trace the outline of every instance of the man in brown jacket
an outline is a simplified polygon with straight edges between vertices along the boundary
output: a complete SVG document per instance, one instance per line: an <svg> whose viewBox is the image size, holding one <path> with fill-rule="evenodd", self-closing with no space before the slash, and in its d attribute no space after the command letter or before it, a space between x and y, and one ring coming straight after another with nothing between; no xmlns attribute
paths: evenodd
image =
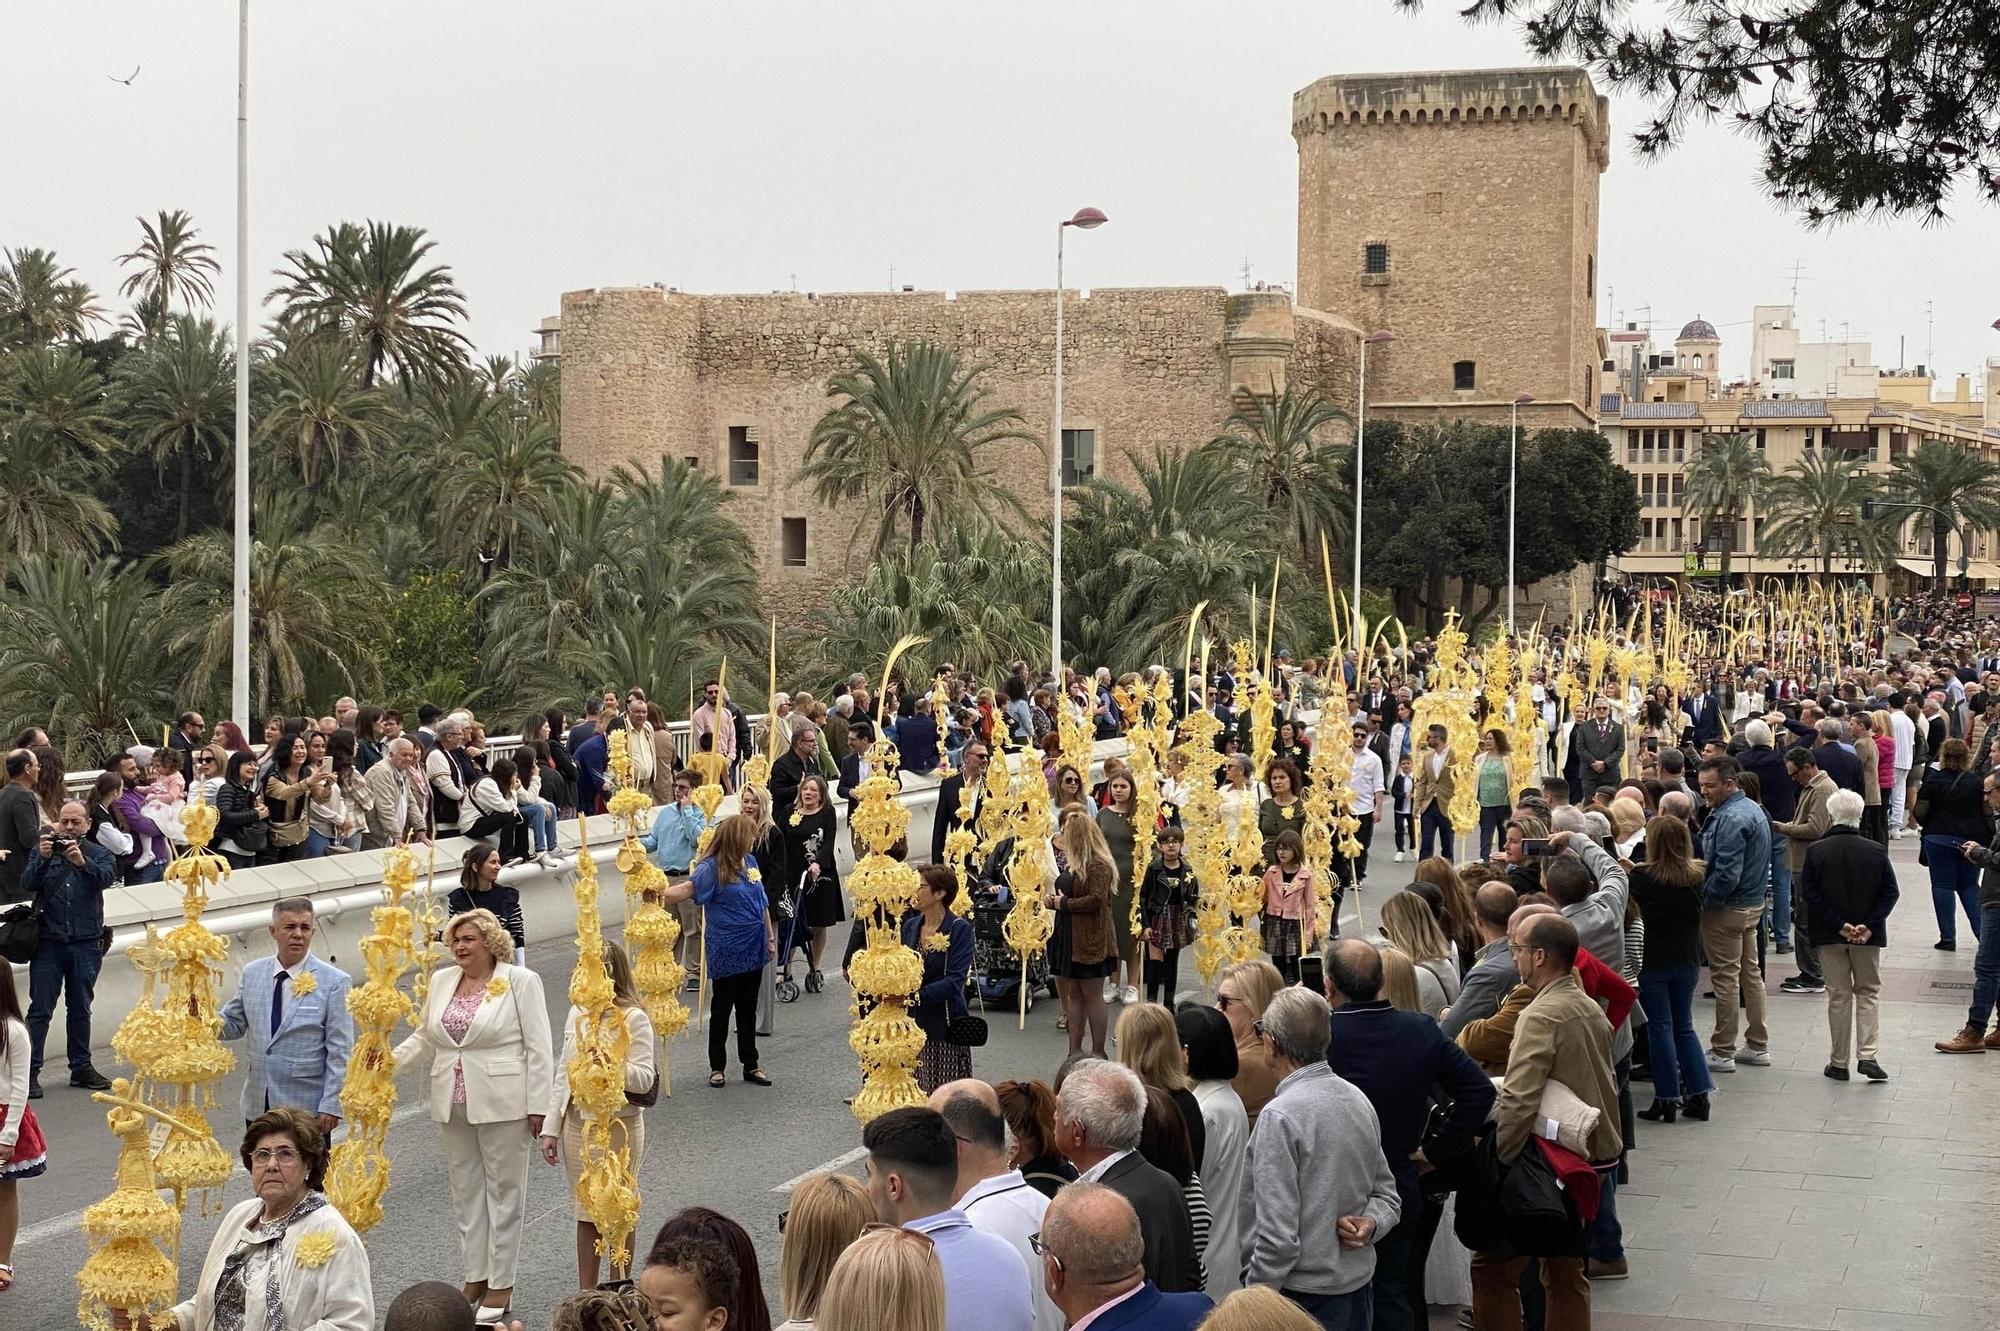
<svg viewBox="0 0 2000 1331"><path fill-rule="evenodd" d="M1621 1150L1617 1089L1610 1052L1611 1025L1604 1011L1581 989L1574 971L1579 944L1574 924L1559 914L1539 914L1519 925L1511 947L1523 979L1537 994L1519 1018L1495 1112L1497 1157L1510 1163L1529 1147L1539 1121L1542 1093L1550 1082L1559 1082L1600 1113L1587 1145L1592 1164L1614 1165ZM1472 1264L1476 1326L1520 1325L1519 1279L1532 1258L1505 1253L1475 1253ZM1583 1258L1540 1258L1547 1303L1545 1324L1549 1331L1587 1331L1590 1325L1590 1292Z"/></svg>
<svg viewBox="0 0 2000 1331"><path fill-rule="evenodd" d="M1454 858L1455 835L1447 812L1456 789L1446 727L1433 723L1428 729L1426 749L1414 755L1411 807L1420 829L1420 858L1432 857L1434 841L1441 840L1442 853L1447 859Z"/></svg>
<svg viewBox="0 0 2000 1331"><path fill-rule="evenodd" d="M1812 751L1801 746L1790 749L1785 756L1786 767L1799 788L1793 822L1773 821L1772 830L1789 838L1788 860L1795 884L1802 874L1809 845L1826 835L1833 822L1827 800L1839 788L1833 778L1820 769ZM1780 983L1781 992L1797 994L1818 994L1826 992L1817 949L1810 937L1806 907L1801 893L1794 891L1792 917L1795 952L1800 972Z"/></svg>

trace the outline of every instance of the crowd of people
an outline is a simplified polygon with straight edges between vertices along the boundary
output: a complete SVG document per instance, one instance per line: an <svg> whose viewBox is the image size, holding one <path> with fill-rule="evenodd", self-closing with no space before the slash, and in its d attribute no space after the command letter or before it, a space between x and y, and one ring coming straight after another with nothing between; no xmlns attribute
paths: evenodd
<svg viewBox="0 0 2000 1331"><path fill-rule="evenodd" d="M424 706L407 734L396 712L341 699L329 718L273 718L259 747L188 712L164 748L123 754L84 801L69 800L45 734L22 735L0 797L0 883L40 917L26 1012L0 973L0 1288L8 1284L15 1183L44 1166L32 1113L53 1004L67 990L71 1084L97 1088L88 1021L108 886L157 879L193 786L222 813L219 850L243 867L457 832L472 839L443 939L458 976L437 982L397 1058L426 1066L425 1106L443 1141L464 1269L460 1288L419 1286L394 1301L382 1325L431 1328L511 1314L530 1159L575 1167L578 1133L509 863L560 864L557 819L604 807L612 730L625 728L634 781L657 804L643 847L668 877L690 984L710 990L710 1085L724 1087L730 1028L745 1081L770 1087L755 1041L761 987L787 1002L828 991L826 945L849 913L836 859L842 812L887 737L905 774L947 769L903 940L921 959L919 1083L930 1105L883 1114L864 1131L868 1178L808 1178L781 1219L784 1327L1033 1328L1423 1328L1431 1305L1462 1306L1469 1327L1588 1327L1591 1283L1629 1275L1616 1206L1639 1126L1709 1122L1720 1078L1770 1065L1768 958L1794 958L1778 995L1826 995L1829 1079L1883 1082L1876 1004L1896 881L1887 845L1919 836L1945 951L1963 926L1980 948L1967 1024L1937 1048L1956 1055L2000 1049L1992 1014L2000 984L2000 635L1954 610L1905 605L1838 660L1713 662L1687 695L1608 687L1570 707L1545 670L1535 677L1535 782L1513 786L1508 718L1477 713L1479 752L1461 761L1445 725L1418 725L1435 645L1298 663L1274 654L1275 740L1258 755L1245 679L1173 679L1177 708L1215 714L1223 824L1255 826L1262 958L1223 967L1203 989L1181 968L1201 890L1187 853L1185 764L1167 762L1149 861L1138 863L1136 778L1116 756L1083 773L1062 760L1064 722L1115 739L1125 726L1110 670L1035 681L1024 663L991 688L943 667L927 689L872 691L857 674L823 703L802 692L774 697L769 781L745 782L751 721L712 681L681 745L639 688L536 715L500 757L474 715ZM364 1251L314 1199L352 1042L344 973L312 956L313 902L287 897L272 912L273 955L246 966L222 1036L248 1040L244 1157L257 1196L227 1217L182 1327L228 1326L247 1289L339 1330L373 1325ZM1003 746L1041 765L1055 811L1049 962L1068 1054L1049 1080L977 1081L965 1026L976 944L966 893L997 890L986 864L942 862L962 795L976 821L986 768ZM749 1235L699 1207L667 1222L629 1288L598 1289L597 1232L577 1215L578 1284L557 1325L769 1330ZM1317 772L1310 719L1337 674L1350 708L1347 793L1364 853L1311 865L1298 829ZM640 1159L655 1040L619 946L604 955L631 1035L626 1136ZM1374 824L1387 819L1412 879L1377 899L1375 929L1343 937L1340 900L1365 874ZM270 1254L323 1231L360 1290L290 1275ZM1457 781L1475 786L1479 853L1455 864ZM712 823L692 799L703 784L732 790L738 809ZM1705 1034L1694 1016L1705 967L1715 1011Z"/></svg>

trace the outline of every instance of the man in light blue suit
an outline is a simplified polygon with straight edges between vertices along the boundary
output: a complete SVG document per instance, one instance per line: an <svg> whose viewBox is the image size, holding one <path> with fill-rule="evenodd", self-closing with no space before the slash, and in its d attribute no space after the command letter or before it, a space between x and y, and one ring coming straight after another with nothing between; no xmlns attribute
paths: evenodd
<svg viewBox="0 0 2000 1331"><path fill-rule="evenodd" d="M244 967L237 992L223 1008L223 1041L245 1040L250 1058L240 1109L247 1122L273 1107L290 1106L316 1113L321 1129L330 1134L341 1120L339 1100L354 1039L353 1023L346 1000L352 983L348 974L310 955L316 915L310 898L292 897L274 902L270 932L276 946L276 955L254 959Z"/></svg>

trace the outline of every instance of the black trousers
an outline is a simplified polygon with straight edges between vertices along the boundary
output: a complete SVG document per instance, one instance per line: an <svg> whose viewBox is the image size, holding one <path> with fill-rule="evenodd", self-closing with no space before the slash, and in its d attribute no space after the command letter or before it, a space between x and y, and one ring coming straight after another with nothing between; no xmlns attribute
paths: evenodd
<svg viewBox="0 0 2000 1331"><path fill-rule="evenodd" d="M1374 1307L1374 1331L1425 1331L1430 1321L1424 1297L1425 1267L1443 1213L1443 1201L1425 1198L1375 1245L1376 1265L1371 1287Z"/></svg>
<svg viewBox="0 0 2000 1331"><path fill-rule="evenodd" d="M756 1037L756 1006L762 971L753 970L734 975L710 978L709 1057L712 1072L721 1073L726 1067L727 1037L730 1021L733 1013L737 1039L738 1055L745 1074L759 1067Z"/></svg>
<svg viewBox="0 0 2000 1331"><path fill-rule="evenodd" d="M478 839L498 833L498 849L503 863L511 863L526 856L528 852L528 829L525 819L517 812L488 812L482 814L472 826L462 834L468 837Z"/></svg>

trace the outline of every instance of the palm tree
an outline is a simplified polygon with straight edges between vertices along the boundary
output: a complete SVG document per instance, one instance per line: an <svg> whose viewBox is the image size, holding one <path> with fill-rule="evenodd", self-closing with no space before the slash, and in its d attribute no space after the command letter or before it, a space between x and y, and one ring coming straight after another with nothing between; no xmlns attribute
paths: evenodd
<svg viewBox="0 0 2000 1331"><path fill-rule="evenodd" d="M141 304L139 320L149 339L160 332L177 299L190 309L210 307L213 297L212 279L220 272L212 246L196 239L197 232L187 212L161 210L155 223L138 218L143 237L135 251L119 256L118 263L136 268L121 284L119 293L136 298Z"/></svg>
<svg viewBox="0 0 2000 1331"><path fill-rule="evenodd" d="M168 465L177 465L179 497L174 540L187 537L196 463L212 460L234 435L234 357L226 334L211 321L180 314L159 330L149 346L121 361L117 371L117 399L133 447L151 456L163 476Z"/></svg>
<svg viewBox="0 0 2000 1331"><path fill-rule="evenodd" d="M1685 468L1687 509L1701 517L1705 531L1713 532L1719 524L1724 528L1721 574L1725 585L1730 581L1735 525L1758 496L1770 473L1768 463L1750 435L1742 433L1711 433L1704 435L1698 452Z"/></svg>
<svg viewBox="0 0 2000 1331"><path fill-rule="evenodd" d="M364 226L343 222L314 238L311 249L288 251L272 298L282 302L281 324L316 334L336 334L356 346L362 361L361 387L372 387L385 367L393 367L404 380L444 384L463 367L470 342L456 325L466 317L464 300L448 265L423 266L434 247L423 229L370 221Z"/></svg>
<svg viewBox="0 0 2000 1331"><path fill-rule="evenodd" d="M626 567L651 557L627 540L620 498L609 486L594 484L565 488L549 506L546 521L527 528L510 564L493 575L477 594L474 603L488 614L490 656L526 673L559 674L554 665L568 645L606 617L607 606L623 599L620 610L632 607L621 587Z"/></svg>
<svg viewBox="0 0 2000 1331"><path fill-rule="evenodd" d="M1831 578L1836 554L1874 568L1893 561L1896 541L1893 524L1861 519L1863 503L1881 497L1881 478L1865 470L1860 461L1822 451L1804 454L1791 466L1769 479L1761 506L1768 520L1760 539L1760 552L1781 556L1818 555L1824 577Z"/></svg>
<svg viewBox="0 0 2000 1331"><path fill-rule="evenodd" d="M1945 586L1949 537L1954 528L1960 532L1964 548L1970 551L1972 531L1991 531L2000 527L2000 465L1985 460L1975 451L1932 438L1919 444L1913 451L1894 460L1887 487L1891 501L1929 506L1936 586Z"/></svg>
<svg viewBox="0 0 2000 1331"><path fill-rule="evenodd" d="M274 704L298 707L306 699L310 671L330 667L350 692L375 676L374 644L383 638L379 570L329 528L308 527L305 497L266 490L258 498L252 528L250 612L252 707L257 713ZM158 556L170 581L159 618L169 626L168 648L187 656L186 693L201 697L231 654L233 554L231 533L217 528L184 539Z"/></svg>
<svg viewBox="0 0 2000 1331"><path fill-rule="evenodd" d="M1238 466L1225 450L1201 449L1186 453L1158 445L1149 459L1128 453L1133 485L1095 477L1076 490L1064 553L1066 658L1136 666L1179 652L1194 608L1206 600L1218 629L1269 575L1270 552L1279 538L1276 516L1243 486Z"/></svg>
<svg viewBox="0 0 2000 1331"><path fill-rule="evenodd" d="M74 481L78 467L87 475L94 472L100 459L115 446L118 421L108 400L105 381L92 362L73 346L32 345L17 351L0 364L0 416L12 416L17 426L46 441Z"/></svg>
<svg viewBox="0 0 2000 1331"><path fill-rule="evenodd" d="M307 339L268 363L270 390L259 427L261 441L274 446L297 470L298 477L309 490L324 479L336 489L341 483L343 467L355 450L364 450L387 435L389 412L379 390L362 386L363 368L351 347L329 339Z"/></svg>
<svg viewBox="0 0 2000 1331"><path fill-rule="evenodd" d="M1219 434L1206 446L1230 456L1249 474L1265 506L1281 516L1286 531L1296 539L1295 552L1304 557L1317 549L1317 535L1324 532L1335 545L1344 544L1349 526L1344 498L1350 492L1346 478L1352 449L1327 442L1325 434L1334 424L1352 425L1352 418L1315 384L1299 389L1288 383L1284 390L1259 393L1241 388L1234 394L1234 409Z"/></svg>
<svg viewBox="0 0 2000 1331"><path fill-rule="evenodd" d="M560 363L552 358L537 360L516 375L516 390L528 409L559 432L561 422Z"/></svg>
<svg viewBox="0 0 2000 1331"><path fill-rule="evenodd" d="M541 422L508 412L489 415L469 440L446 453L438 485L438 515L451 547L474 568L506 567L525 527L545 523L556 494L576 483L577 473L563 458L554 432Z"/></svg>
<svg viewBox="0 0 2000 1331"><path fill-rule="evenodd" d="M32 724L45 728L71 758L86 766L102 763L127 745L128 733L154 734L179 708L174 690L179 672L159 639L160 593L138 568L72 554L24 564L19 572L20 588L0 602L0 691L8 698L5 726L12 731Z"/></svg>
<svg viewBox="0 0 2000 1331"><path fill-rule="evenodd" d="M41 346L55 341L84 339L91 325L104 321L104 310L87 284L75 278L73 270L62 266L52 251L32 248L6 251L4 264L0 264L0 348Z"/></svg>
<svg viewBox="0 0 2000 1331"><path fill-rule="evenodd" d="M0 488L0 581L14 570L17 556L23 569L52 556L95 553L114 540L119 525L107 506L87 487L88 469L82 468L50 437L17 420L0 422L0 475L8 479Z"/></svg>
<svg viewBox="0 0 2000 1331"><path fill-rule="evenodd" d="M869 554L878 560L900 545L907 561L932 533L928 527L935 515L950 515L953 523L1006 514L1025 515L1020 500L981 465L981 453L1016 440L1040 445L1016 409L988 407L982 367L962 365L955 353L927 340L890 344L882 358L863 351L854 369L831 377L826 394L840 401L812 428L803 464L791 483L809 485L817 501L830 506L856 498L865 502L856 533L872 513L876 523Z"/></svg>

